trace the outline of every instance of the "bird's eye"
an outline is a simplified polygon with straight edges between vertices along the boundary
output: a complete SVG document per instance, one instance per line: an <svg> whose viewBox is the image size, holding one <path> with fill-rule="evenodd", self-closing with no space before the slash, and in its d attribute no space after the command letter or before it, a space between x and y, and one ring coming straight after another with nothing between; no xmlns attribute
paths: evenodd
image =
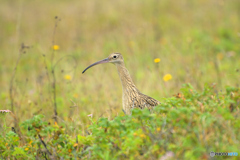
<svg viewBox="0 0 240 160"><path fill-rule="evenodd" d="M113 58L116 59L117 57L118 56L114 55Z"/></svg>

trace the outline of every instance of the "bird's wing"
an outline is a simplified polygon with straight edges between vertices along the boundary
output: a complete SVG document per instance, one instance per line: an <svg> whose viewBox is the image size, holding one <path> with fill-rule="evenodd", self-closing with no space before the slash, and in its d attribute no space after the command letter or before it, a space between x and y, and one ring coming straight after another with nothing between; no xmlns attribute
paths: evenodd
<svg viewBox="0 0 240 160"><path fill-rule="evenodd" d="M142 104L144 105L145 102L145 106L148 108L151 108L160 104L160 102L154 99L153 98L143 94L141 94Z"/></svg>

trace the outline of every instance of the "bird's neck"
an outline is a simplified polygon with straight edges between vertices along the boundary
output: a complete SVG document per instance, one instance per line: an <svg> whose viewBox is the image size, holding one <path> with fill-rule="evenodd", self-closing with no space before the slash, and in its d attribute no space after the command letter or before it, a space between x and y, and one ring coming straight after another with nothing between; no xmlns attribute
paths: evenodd
<svg viewBox="0 0 240 160"><path fill-rule="evenodd" d="M132 79L129 73L124 64L125 63L119 63L121 64L116 64L116 65L120 79L122 84L123 92L139 92L132 80Z"/></svg>

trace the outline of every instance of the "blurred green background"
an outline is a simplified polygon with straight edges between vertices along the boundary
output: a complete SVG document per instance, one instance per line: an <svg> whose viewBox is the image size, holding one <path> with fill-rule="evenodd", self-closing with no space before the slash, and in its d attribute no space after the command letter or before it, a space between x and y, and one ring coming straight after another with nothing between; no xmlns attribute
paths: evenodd
<svg viewBox="0 0 240 160"><path fill-rule="evenodd" d="M1 102L0 109L11 109L9 95L10 80L19 54L19 50L22 43L30 47L20 58L13 84L15 115L21 121L30 118L36 113L45 114L49 119L53 114L52 93L51 84L53 80L50 71L51 65L55 64L62 56L71 55L75 58L66 58L56 65L56 93L59 118L64 121L72 121L84 126L88 120L87 115L91 114L95 117L105 116L110 118L121 113L122 115L122 87L115 66L111 64L105 64L93 67L84 74L80 73L93 62L106 58L111 52L118 52L122 53L127 67L136 85L140 91L160 101L167 97L177 94L184 83L191 83L197 90L201 90L205 83L211 84L216 82L218 91L227 86L239 86L240 72L240 0L234 0L225 1L221 0L163 0L133 1L121 0L108 1L104 0L100 1L96 0L84 1L75 0L69 1L58 0L44 1L29 0L9 1L1 0L0 11L0 53L0 88ZM172 74L172 79L165 82L162 77L167 74ZM55 51L52 63L51 59L53 51L53 45L58 45L60 49ZM55 35L53 39L55 21L58 21ZM162 60L158 63L154 62L155 57ZM48 74L45 68L47 64ZM53 18L58 15L58 19ZM12 124L12 120L7 123Z"/></svg>

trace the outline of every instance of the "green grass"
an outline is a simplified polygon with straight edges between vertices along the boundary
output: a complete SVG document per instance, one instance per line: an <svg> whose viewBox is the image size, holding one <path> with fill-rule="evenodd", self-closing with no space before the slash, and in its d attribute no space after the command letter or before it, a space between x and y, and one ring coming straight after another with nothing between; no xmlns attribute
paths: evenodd
<svg viewBox="0 0 240 160"><path fill-rule="evenodd" d="M211 151L220 152L239 152L239 148L240 114L239 109L240 95L239 89L227 86L226 91L216 92L215 86L206 86L202 92L197 92L191 85L187 84L180 90L183 92L176 97L166 98L160 106L155 107L153 115L147 109L143 110L137 109L132 110L132 114L128 116L121 114L110 120L104 117L100 118L89 118L91 124L79 135L78 130L74 124L65 121L60 124L53 124L42 120L46 117L42 115L37 115L30 119L20 124L22 133L19 139L19 135L11 131L0 136L0 152L3 158L12 157L27 159L34 159L35 157L65 159L155 159L162 158L169 154L171 155L169 159L210 159L209 154ZM216 157L220 160L228 157ZM231 159L239 159L236 155Z"/></svg>
<svg viewBox="0 0 240 160"><path fill-rule="evenodd" d="M202 159L204 155L208 156L210 149L221 152L230 151L225 147L233 146L232 150L239 149L225 137L236 134L239 127L229 125L239 121L239 98L233 99L236 111L231 113L226 111L230 104L229 99L231 92L225 92L226 88L239 88L240 71L240 29L240 4L239 0L223 1L209 0L177 1L171 0L127 1L123 0L113 1L54 1L21 1L17 2L1 1L0 10L1 35L0 42L0 89L0 97L1 101L0 110L12 108L9 93L10 82L21 44L31 46L21 57L18 65L13 83L14 113L4 118L8 127L4 127L4 121L0 121L1 130L5 133L0 145L4 146L8 135L12 140L18 136L9 131L16 119L20 126L33 119L34 115L44 115L41 121L46 128L45 122L51 122L50 129L54 122L52 118L54 114L52 87L53 80L51 73L52 41L61 48L54 52L53 65L63 56L72 55L74 59L70 58L62 60L55 68L56 82L56 96L59 126L63 124L65 129L63 132L66 139L75 142L74 137L87 136L85 130L95 134L87 142L83 141L81 145L88 145L93 147L91 152L92 158L108 159L102 156L114 156L143 159L160 157L169 151L173 151L174 155L179 158L190 159L188 158ZM170 128L180 125L182 119L186 118L187 124L191 117L183 117L185 113L184 108L189 109L186 114L196 113L196 127L200 130L196 131L178 128L174 136L163 140L152 143L147 132L147 140L138 140L143 144L127 151L127 141L131 140L132 132L143 132L138 122L130 123L125 135L127 139L123 144L118 144L123 153L109 144L116 143L115 135L110 136L107 142L99 142L94 129L101 127L97 122L107 117L109 121L103 123L122 121L128 122L132 119L138 119L138 115L145 114L154 119L149 121L143 117L144 124L155 134L157 124L151 122L159 121L159 127L164 123L162 114L157 114L161 110L166 112L166 120L176 122L172 124L168 122L168 129L165 133L170 133ZM80 73L90 64L107 57L112 52L122 52L126 65L136 85L140 91L162 102L154 116L142 112L132 116L122 117L122 88L115 66L111 64L103 64L92 68L84 74ZM209 134L218 133L212 140L206 140L206 144L202 144L201 139L191 137L193 133L202 132L204 127L207 131L209 126L200 126L203 115L215 119L226 120L226 126L233 129L224 128L222 132L216 128L212 128ZM204 92L204 86L215 84L214 92L208 91L200 103L196 96L190 99L190 106L176 100L173 96L179 93L186 95L181 89L182 84L190 83L198 94ZM27 135L27 131L22 128L22 134L28 139L11 145L23 150L30 138L35 144L42 144L37 138L33 139L34 133ZM221 93L226 96L224 102L220 104L214 101L214 106L210 104L208 100L211 95L217 96ZM112 152L107 153L96 148L96 153L93 144L99 144L103 150L107 146L111 148ZM180 143L188 136L192 142L181 149ZM80 151L87 150L79 146L75 154L64 150L63 154L78 155ZM55 16L61 18L53 38ZM173 78L166 82L162 79L165 74L171 74ZM36 151L34 146L32 151L23 151L28 156ZM225 117L223 111L234 117L229 119ZM48 137L49 147L55 143ZM161 58L160 63L154 63L155 58ZM67 81L64 75L69 75L73 78ZM200 104L204 105L204 111L198 109ZM88 114L93 114L93 121L89 120ZM178 122L172 114L178 115L180 119ZM116 132L120 138L121 128ZM13 153L14 147L5 156ZM180 103L175 109L171 110L170 108ZM233 93L239 97L239 90ZM42 136L48 135L44 130L39 133L45 132ZM55 130L48 133L50 136ZM199 146L195 151L194 146ZM83 157L87 157L84 151ZM216 143L215 138L220 140ZM213 125L211 120L209 125ZM239 141L239 136L235 139ZM1 153L6 151L1 149Z"/></svg>

